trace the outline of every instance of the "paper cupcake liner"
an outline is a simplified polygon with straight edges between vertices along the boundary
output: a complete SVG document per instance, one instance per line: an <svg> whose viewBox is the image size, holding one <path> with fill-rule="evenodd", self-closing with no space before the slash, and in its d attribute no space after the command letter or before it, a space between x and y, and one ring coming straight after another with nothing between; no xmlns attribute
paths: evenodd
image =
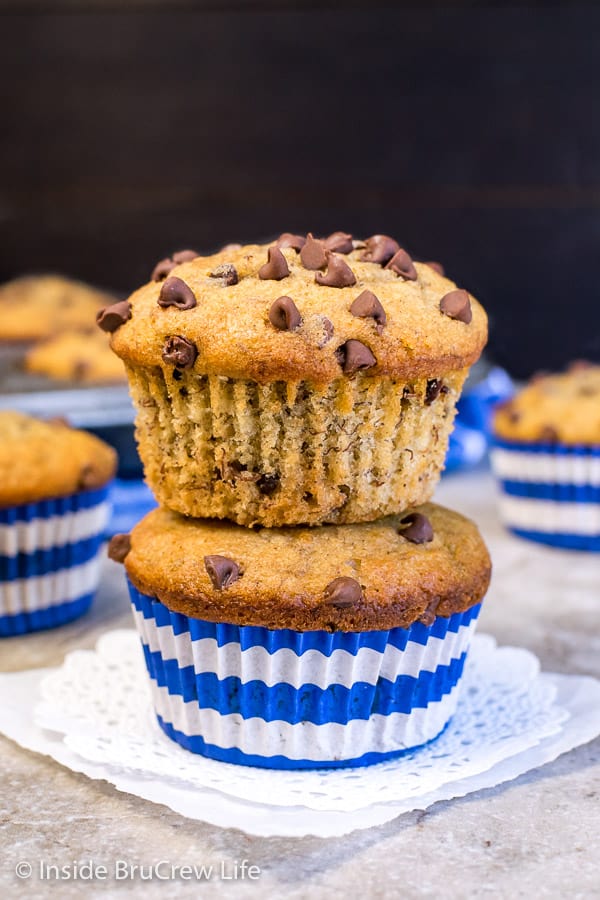
<svg viewBox="0 0 600 900"><path fill-rule="evenodd" d="M303 382L266 384L164 369L127 366L132 396L137 409L136 434L147 481L160 504L190 517L227 518L245 526L256 524L271 526L369 521L428 501L442 471L457 402L467 370L448 372L436 382L439 393L431 395L426 377L410 383L360 374L321 386Z"/></svg>
<svg viewBox="0 0 600 900"><path fill-rule="evenodd" d="M394 756L432 740L443 730L456 709L459 684L480 605L447 618L437 618L429 628L417 622L409 628L357 633L300 632L209 622L174 613L157 600L140 593L130 584L133 611L151 681L154 706L159 723L168 736L190 751L226 762L274 768L313 768L367 765Z"/></svg>
<svg viewBox="0 0 600 900"><path fill-rule="evenodd" d="M600 551L600 446L568 446L559 444L514 442L496 439L491 454L492 467L500 485L500 511L502 519L511 532L524 538L566 549Z"/></svg>
<svg viewBox="0 0 600 900"><path fill-rule="evenodd" d="M108 486L64 497L0 509L0 638L59 626L84 614L90 606L99 581L100 552L108 516Z"/></svg>

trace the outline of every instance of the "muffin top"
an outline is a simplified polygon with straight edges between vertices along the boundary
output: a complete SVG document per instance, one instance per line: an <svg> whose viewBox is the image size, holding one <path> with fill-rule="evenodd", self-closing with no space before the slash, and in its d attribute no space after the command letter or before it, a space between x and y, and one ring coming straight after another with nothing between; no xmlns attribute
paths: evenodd
<svg viewBox="0 0 600 900"><path fill-rule="evenodd" d="M58 420L42 421L17 412L0 410L0 505L9 506L69 495L76 492L97 488L108 482L115 473L117 460L115 451L102 441L87 432L76 430Z"/></svg>
<svg viewBox="0 0 600 900"><path fill-rule="evenodd" d="M497 409L494 420L495 433L502 439L528 442L600 445L600 366L582 362L575 362L566 373L536 376L525 388Z"/></svg>
<svg viewBox="0 0 600 900"><path fill-rule="evenodd" d="M66 329L93 325L98 309L115 301L113 297L81 282L54 275L23 276L0 286L0 341L25 341L41 339Z"/></svg>
<svg viewBox="0 0 600 900"><path fill-rule="evenodd" d="M306 380L323 384L361 369L371 375L411 378L436 376L471 365L479 356L487 338L487 316L477 301L429 264L415 263L393 238L378 234L362 242L338 231L325 239L285 234L269 245L228 245L213 256L198 256L192 251L181 251L157 264L150 282L100 316L99 326L113 332L112 347L119 356L134 365L191 368L197 373L250 379L259 382Z"/></svg>
<svg viewBox="0 0 600 900"><path fill-rule="evenodd" d="M448 616L480 602L489 584L491 565L486 547L475 525L461 515L431 503L415 510L367 524L305 528L253 530L215 520L191 520L160 507L150 513L127 535L118 535L110 541L109 556L124 563L129 577L140 592L157 598L174 611L211 621L300 630L359 631L406 627L418 620L430 625L437 615Z"/></svg>

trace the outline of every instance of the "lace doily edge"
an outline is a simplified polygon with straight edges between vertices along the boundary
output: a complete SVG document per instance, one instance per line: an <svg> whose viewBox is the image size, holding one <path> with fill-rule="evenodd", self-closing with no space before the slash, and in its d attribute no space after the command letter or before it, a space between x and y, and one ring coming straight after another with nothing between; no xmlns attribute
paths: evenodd
<svg viewBox="0 0 600 900"><path fill-rule="evenodd" d="M449 783L432 794L422 796L418 803L411 801L407 807L398 801L366 807L354 814L274 807L234 800L218 792L206 789L190 795L189 789L168 787L172 795L167 799L164 795L164 786L113 768L87 762L68 750L61 737L45 732L32 723L29 712L39 696L39 683L52 669L42 669L0 675L0 696L5 717L0 723L0 732L24 748L50 757L72 771L96 780L106 780L118 790L167 807L188 818L199 820L218 827L238 829L257 836L332 837L383 824L411 811L428 809L433 803L459 798L476 791L503 785L554 760L563 754L600 736L600 681L590 677L544 673L540 677L550 680L557 688L556 704L567 709L569 716L561 730L525 752L507 758L480 775ZM22 701L29 698L29 706Z"/></svg>

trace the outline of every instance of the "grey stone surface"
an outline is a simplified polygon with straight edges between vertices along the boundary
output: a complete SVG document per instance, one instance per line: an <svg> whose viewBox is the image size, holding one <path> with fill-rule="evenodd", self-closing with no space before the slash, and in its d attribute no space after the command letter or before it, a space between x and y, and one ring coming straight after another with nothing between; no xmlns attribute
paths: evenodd
<svg viewBox="0 0 600 900"><path fill-rule="evenodd" d="M384 826L335 839L257 838L187 820L167 809L120 793L104 782L93 782L0 738L0 896L44 898L52 893L66 900L100 893L106 897L186 897L387 898L570 898L600 898L600 739L510 783L401 817ZM446 478L435 499L470 515L479 523L495 560L494 580L482 613L480 629L494 634L500 642L525 646L538 654L546 670L600 676L600 563L597 556L556 551L514 539L504 533L496 517L492 482L488 475L476 474ZM67 650L92 646L105 629L131 625L121 568L107 562L101 591L92 613L84 620L54 632L3 641L0 645L0 672L59 664ZM203 882L114 880L115 860L147 866L164 859L174 865L213 865L213 878ZM108 867L108 881L42 882L36 874L39 861L60 866L91 859ZM246 859L261 869L257 881L221 879L221 867L231 876L235 861ZM17 880L14 867L20 860L31 862L35 870L30 880Z"/></svg>

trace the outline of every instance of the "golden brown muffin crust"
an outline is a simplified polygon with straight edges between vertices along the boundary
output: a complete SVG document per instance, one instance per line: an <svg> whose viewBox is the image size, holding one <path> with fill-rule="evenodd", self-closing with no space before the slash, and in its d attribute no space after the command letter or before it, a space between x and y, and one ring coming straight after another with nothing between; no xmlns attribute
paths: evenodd
<svg viewBox="0 0 600 900"><path fill-rule="evenodd" d="M229 247L211 256L200 256L171 268L167 277L181 279L197 301L193 308L161 307L158 302L165 281L152 281L131 295L131 318L115 330L111 340L114 351L123 359L135 365L165 367L163 353L167 340L180 337L194 344L198 352L192 370L199 374L217 374L265 383L277 380L306 380L325 385L341 375L340 349L350 341L359 341L375 361L368 371L372 376L431 377L471 365L478 358L487 338L487 319L483 308L470 296L472 319L468 323L445 314L439 309L443 298L457 286L426 264L415 263L416 280L407 280L379 263L362 260L364 245L346 254L336 253L328 258L328 269L306 269L300 253L288 246L279 250L289 274L279 279L260 277L274 244ZM374 294L385 314L385 325L379 317L354 315L349 309L365 291ZM343 264L353 273L357 283L338 288L315 282L317 277L327 280L330 270ZM299 316L293 311L270 310L280 297L290 298ZM272 321L286 321L293 330L280 330ZM227 266L234 266L236 284L227 275ZM223 273L220 277L210 277L216 271Z"/></svg>
<svg viewBox="0 0 600 900"><path fill-rule="evenodd" d="M538 376L512 399L497 409L494 420L495 433L500 437L507 440L530 442L558 442L568 445L600 445L600 366L579 363L572 366L566 373Z"/></svg>
<svg viewBox="0 0 600 900"><path fill-rule="evenodd" d="M123 560L129 577L140 592L156 597L174 611L205 620L307 631L316 629L357 631L407 627L417 620L431 621L435 615L447 616L466 609L482 600L489 583L491 568L488 552L475 525L458 513L427 503L417 511L427 517L433 529L433 541L414 544L401 534L407 513L368 524L306 528L253 530L210 520L190 520L162 508L152 511L131 531L131 548ZM228 586L216 590L204 561L206 557L224 557L240 569L240 577ZM362 599L340 609L332 601L332 582L339 578L350 578L362 587Z"/></svg>
<svg viewBox="0 0 600 900"><path fill-rule="evenodd" d="M41 275L20 277L0 286L0 341L25 341L42 339L67 329L94 325L97 311L107 304L114 302L114 298L107 294L81 282L55 275Z"/></svg>
<svg viewBox="0 0 600 900"><path fill-rule="evenodd" d="M9 506L69 495L82 490L97 488L107 483L115 475L117 460L116 453L111 447L89 433L73 429L59 421L44 422L20 413L11 411L0 411L0 505Z"/></svg>

